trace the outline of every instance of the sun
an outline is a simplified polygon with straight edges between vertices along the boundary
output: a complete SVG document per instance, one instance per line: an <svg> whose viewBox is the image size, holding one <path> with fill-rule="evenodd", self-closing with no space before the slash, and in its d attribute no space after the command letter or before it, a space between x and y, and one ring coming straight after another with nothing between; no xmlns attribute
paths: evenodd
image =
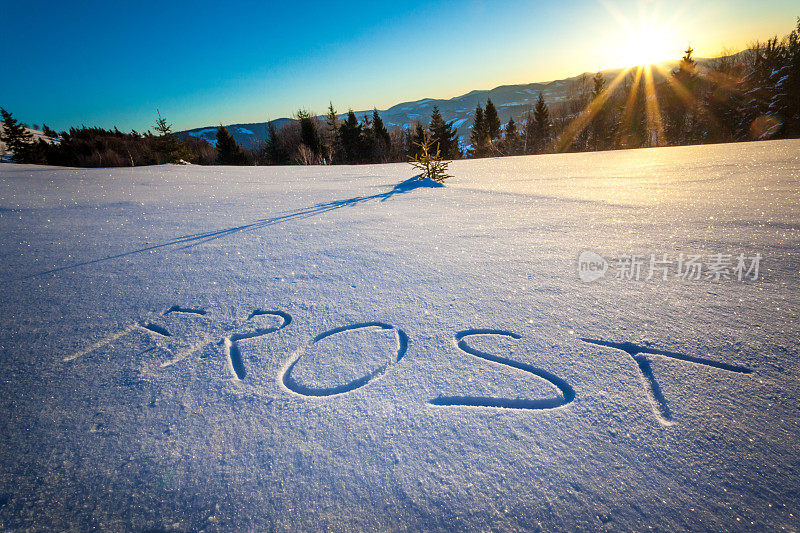
<svg viewBox="0 0 800 533"><path fill-rule="evenodd" d="M660 146L664 141L664 125L661 114L658 92L656 88L656 75L660 74L668 81L671 89L686 105L697 105L688 91L669 74L669 66L662 64L681 55L675 53L681 48L674 32L672 23L680 19L686 9L671 3L671 18L659 16L660 3L656 0L639 0L639 23L634 23L608 0L599 0L619 24L608 40L611 48L599 50L608 53L609 61L614 61L620 68L614 77L604 82L604 88L597 96L590 99L585 107L567 125L555 145L556 151L561 152L568 150L576 140L592 123L594 117L609 105L610 98L624 81L629 85L620 121L623 133L619 140L621 146L627 146L634 141L651 146ZM643 96L647 131L639 132L632 129L637 98Z"/></svg>
<svg viewBox="0 0 800 533"><path fill-rule="evenodd" d="M676 57L680 51L680 46L676 45L665 27L649 25L640 26L626 32L620 45L619 57L620 65L626 67L644 66L659 63Z"/></svg>
<svg viewBox="0 0 800 533"><path fill-rule="evenodd" d="M675 33L673 25L674 21L679 18L685 8L681 5L672 4L670 14L666 15L662 13L663 4L653 1L639 3L638 16L623 13L612 3L600 0L618 24L613 31L611 42L610 59L619 67L628 67L645 66L659 63L679 57L682 47Z"/></svg>

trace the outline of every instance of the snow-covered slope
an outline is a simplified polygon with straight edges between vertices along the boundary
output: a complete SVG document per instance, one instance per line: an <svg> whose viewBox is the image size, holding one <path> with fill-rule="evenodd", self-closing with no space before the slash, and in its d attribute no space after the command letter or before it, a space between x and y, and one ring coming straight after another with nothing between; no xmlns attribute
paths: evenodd
<svg viewBox="0 0 800 533"><path fill-rule="evenodd" d="M29 128L25 128L28 132L32 134L35 142L43 140L49 143L56 143L60 142L60 139L48 137L41 131ZM11 158L11 153L4 142L0 141L0 162L10 162ZM2 123L0 123L0 132L4 130Z"/></svg>
<svg viewBox="0 0 800 533"><path fill-rule="evenodd" d="M267 122L261 122L259 123L235 124L226 126L229 133L236 140L239 145L249 149L257 148L268 136L267 131ZM176 132L179 137L184 138L188 136L203 139L213 146L216 146L216 133L219 126L211 126ZM292 120L285 117L271 121L278 128Z"/></svg>
<svg viewBox="0 0 800 533"><path fill-rule="evenodd" d="M415 182L408 164L338 167L158 167L91 170L7 165L0 168L1 281L0 494L0 529L203 530L745 530L798 529L798 294L800 141L773 142L460 161L450 165L455 177L442 188ZM717 253L733 255L726 280L675 278L678 256L697 255L710 273ZM579 277L578 257L588 250L611 262L604 278L585 284ZM734 270L737 255L761 258L758 278ZM646 256L640 280L627 279L623 255ZM647 280L650 253L677 263Z"/></svg>

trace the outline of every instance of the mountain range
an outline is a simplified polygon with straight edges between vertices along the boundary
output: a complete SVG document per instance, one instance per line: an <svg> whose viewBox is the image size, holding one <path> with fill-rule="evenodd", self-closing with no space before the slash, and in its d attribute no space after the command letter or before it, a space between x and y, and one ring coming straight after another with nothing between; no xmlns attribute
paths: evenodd
<svg viewBox="0 0 800 533"><path fill-rule="evenodd" d="M590 81L594 73L585 73L574 77L551 81L514 85L505 85L486 90L474 90L462 95L447 99L436 99L430 98L400 103L387 109L377 111L389 130L395 127L405 128L412 127L417 121L428 124L434 105L438 107L444 119L452 122L458 133L461 147L467 146L476 105L484 105L489 97L496 107L501 121L505 124L511 116L516 120L521 119L526 112L532 109L540 93L550 106L566 101L569 97L571 89L577 84L582 76L587 76ZM238 144L249 149L255 147L267 137L266 129L268 122L255 122L226 125L226 127ZM177 132L178 137L191 136L201 138L215 146L217 126L208 126ZM611 69L603 71L606 80L610 81L620 73L622 69ZM281 118L270 121L278 128L292 120L291 118ZM372 116L372 110L355 111L360 120L365 115ZM661 64L667 71L678 63L673 61ZM699 65L707 64L712 59L697 59ZM657 70L653 71L657 82L661 76ZM343 119L347 113L343 113L338 116Z"/></svg>

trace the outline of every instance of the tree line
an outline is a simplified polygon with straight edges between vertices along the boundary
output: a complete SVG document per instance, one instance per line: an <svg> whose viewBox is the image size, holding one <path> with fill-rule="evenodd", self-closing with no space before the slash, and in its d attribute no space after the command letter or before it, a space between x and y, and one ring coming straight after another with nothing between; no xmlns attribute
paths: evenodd
<svg viewBox="0 0 800 533"><path fill-rule="evenodd" d="M113 167L150 165L188 161L199 164L212 164L218 160L215 148L203 140L193 138L182 140L175 137L168 122L159 115L154 128L156 133L149 131L142 133L134 131L127 133L117 130L83 126L58 133L44 125L42 130L47 140L41 138L37 141L24 125L19 123L7 110L0 108L3 130L0 134L0 140L6 144L8 150L13 153L12 160L19 163L42 164L77 167Z"/></svg>
<svg viewBox="0 0 800 533"><path fill-rule="evenodd" d="M446 121L435 105L426 125L418 121L408 127L387 127L376 109L360 118L351 110L341 119L332 104L323 118L301 108L293 119L279 128L268 121L265 139L249 150L238 145L224 126L218 127L216 147L197 137L178 138L165 118L158 114L153 133L124 132L83 126L58 133L43 125L44 134L57 142L35 140L5 109L1 109L4 130L0 135L17 162L81 167L130 166L185 162L196 164L265 165L351 164L401 162L417 157L424 138L430 138L444 159L471 158L573 151L586 151L800 137L800 17L794 30L786 36L753 43L745 52L725 55L702 67L694 60L692 47L687 48L678 66L670 72L653 71L651 67L629 69L610 81L601 73L580 76L572 85L565 100L548 105L541 93L532 109L503 125L491 98L476 107L468 145L462 147L453 121Z"/></svg>
<svg viewBox="0 0 800 533"><path fill-rule="evenodd" d="M299 164L352 164L397 162L406 161L417 156L426 133L436 140L442 155L446 159L457 159L461 157L457 133L452 122L446 122L438 108L434 106L429 124L425 126L418 122L411 128L401 128L396 126L389 130L376 109L359 119L353 110L349 110L344 117L340 119L332 102L323 120L307 110L300 110L295 115L295 120L277 129L273 123L268 123L266 139L252 150L251 156L255 164L274 165Z"/></svg>

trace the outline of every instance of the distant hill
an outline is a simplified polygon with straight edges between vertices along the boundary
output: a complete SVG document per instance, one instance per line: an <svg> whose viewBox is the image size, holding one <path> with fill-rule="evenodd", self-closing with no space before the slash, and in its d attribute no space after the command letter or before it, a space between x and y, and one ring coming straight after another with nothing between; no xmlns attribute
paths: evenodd
<svg viewBox="0 0 800 533"><path fill-rule="evenodd" d="M263 141L267 136L266 130L268 122L261 122L259 123L248 123L227 125L226 127L238 144L249 149L256 145L259 141ZM175 134L182 138L189 136L203 139L216 147L216 132L219 126L210 126L181 131ZM293 120L289 118L280 118L271 121L278 129L283 125Z"/></svg>
<svg viewBox="0 0 800 533"><path fill-rule="evenodd" d="M379 114L388 128L399 127L404 128L411 127L417 120L425 124L429 121L434 105L438 107L446 121L452 121L458 132L462 147L467 145L475 109L478 104L484 105L490 97L497 108L501 120L504 124L511 117L519 119L534 106L540 92L550 106L565 101L568 97L570 88L578 81L581 75L573 77L559 80L516 85L506 85L487 90L476 90L448 99L425 99L401 103L384 110L379 110ZM246 148L252 148L265 139L267 122L232 124L225 127L240 145ZM217 125L176 132L180 137L191 136L201 138L215 146ZM623 69L611 69L603 72L608 82L617 76ZM272 121L278 128L293 119L281 118ZM359 120L366 114L371 116L372 110L356 111ZM667 70L674 68L677 62L673 61L661 65ZM697 59L699 65L706 64L713 59ZM656 82L661 76L654 71ZM584 73L591 78L595 73Z"/></svg>
<svg viewBox="0 0 800 533"><path fill-rule="evenodd" d="M26 130L33 135L35 143L36 142L43 138L46 142L53 143L57 143L61 142L60 138L52 138L47 136L41 131L25 127ZM8 150L6 145L0 140L0 162L10 162L12 153ZM0 124L0 132L3 132L3 126L1 121Z"/></svg>

